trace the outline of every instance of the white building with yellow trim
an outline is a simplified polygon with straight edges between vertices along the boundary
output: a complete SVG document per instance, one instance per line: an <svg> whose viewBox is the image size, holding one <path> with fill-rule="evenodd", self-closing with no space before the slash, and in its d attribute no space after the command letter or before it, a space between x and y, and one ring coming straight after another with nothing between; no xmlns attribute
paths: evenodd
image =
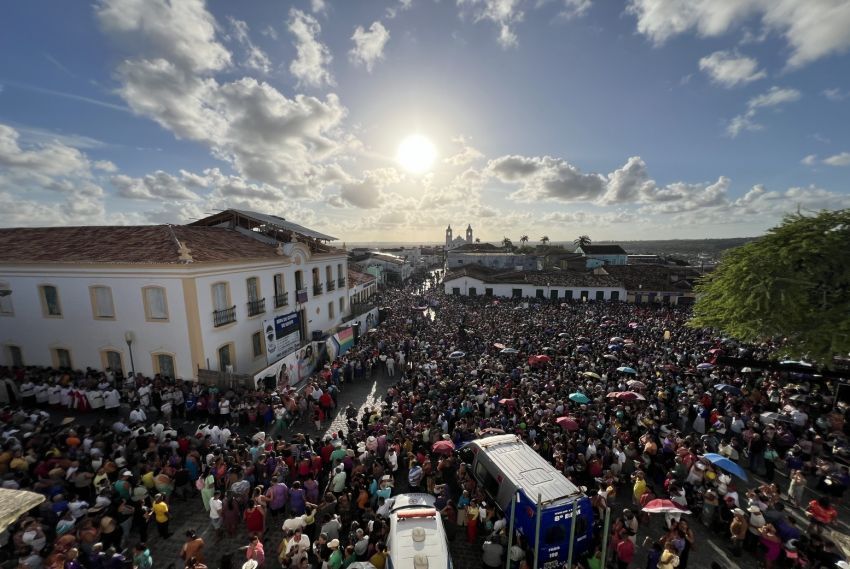
<svg viewBox="0 0 850 569"><path fill-rule="evenodd" d="M0 365L48 365L78 369L116 367L150 376L159 373L185 379L198 378L198 370L230 371L241 374L254 374L268 366L263 322L293 312L299 315L302 341L336 328L349 310L347 252L326 245L335 239L277 217L252 212L228 210L185 226L66 227L0 229Z"/></svg>

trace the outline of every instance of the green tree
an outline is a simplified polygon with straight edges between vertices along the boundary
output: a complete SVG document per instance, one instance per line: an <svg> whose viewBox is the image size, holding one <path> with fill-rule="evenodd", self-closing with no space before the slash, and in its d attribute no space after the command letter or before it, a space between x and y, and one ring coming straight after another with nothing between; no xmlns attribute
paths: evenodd
<svg viewBox="0 0 850 569"><path fill-rule="evenodd" d="M528 235L522 235L520 238L521 245L524 247L527 243L529 240L529 239Z"/></svg>
<svg viewBox="0 0 850 569"><path fill-rule="evenodd" d="M548 236L545 235L539 239L544 246L548 245L548 244L550 240Z"/></svg>
<svg viewBox="0 0 850 569"><path fill-rule="evenodd" d="M698 298L690 325L697 327L712 327L745 341L753 341L780 336L786 338L786 349L795 357L805 356L826 365L832 365L834 354L850 352L850 264L847 259L850 242L850 209L823 211L815 215L792 214L786 217L782 224L769 230L764 237L727 252L716 269L697 285Z"/></svg>
<svg viewBox="0 0 850 569"><path fill-rule="evenodd" d="M508 250L511 250L513 247L512 242L509 238L505 236L502 241L503 247Z"/></svg>
<svg viewBox="0 0 850 569"><path fill-rule="evenodd" d="M582 235L574 240L574 244L577 248L586 246L591 245L592 242L590 237L586 235Z"/></svg>

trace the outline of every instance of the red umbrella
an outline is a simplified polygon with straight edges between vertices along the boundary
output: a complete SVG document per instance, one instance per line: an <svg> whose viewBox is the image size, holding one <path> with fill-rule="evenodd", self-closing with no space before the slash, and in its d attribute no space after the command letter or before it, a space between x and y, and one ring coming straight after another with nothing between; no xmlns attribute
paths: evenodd
<svg viewBox="0 0 850 569"><path fill-rule="evenodd" d="M684 509L674 502L668 499L655 499L648 502L642 509L643 512L652 513L668 513L691 514L689 510Z"/></svg>
<svg viewBox="0 0 850 569"><path fill-rule="evenodd" d="M560 426L566 430L571 431L575 431L579 430L579 425L575 418L568 416L564 416L557 418L555 422Z"/></svg>
<svg viewBox="0 0 850 569"><path fill-rule="evenodd" d="M512 398L503 398L498 401L499 404L506 405L513 405L516 401Z"/></svg>
<svg viewBox="0 0 850 569"><path fill-rule="evenodd" d="M608 398L618 398L621 392L610 392L605 396Z"/></svg>
<svg viewBox="0 0 850 569"><path fill-rule="evenodd" d="M494 343L493 346L498 349L505 349L506 347L504 344L500 343Z"/></svg>
<svg viewBox="0 0 850 569"><path fill-rule="evenodd" d="M630 400L628 401L637 400L645 400L645 397L642 395L633 391L627 391L623 392L619 392L616 397L621 400Z"/></svg>
<svg viewBox="0 0 850 569"><path fill-rule="evenodd" d="M439 440L432 445L432 451L436 453L447 454L451 454L455 449L454 443L450 440L444 440Z"/></svg>

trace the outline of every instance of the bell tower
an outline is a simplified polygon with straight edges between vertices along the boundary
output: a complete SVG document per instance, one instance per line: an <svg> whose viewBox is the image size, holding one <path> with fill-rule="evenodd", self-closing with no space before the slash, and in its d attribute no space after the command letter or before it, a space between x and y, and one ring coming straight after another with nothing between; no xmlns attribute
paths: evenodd
<svg viewBox="0 0 850 569"><path fill-rule="evenodd" d="M473 231L471 227L471 224L469 224L466 230L466 243L468 244L472 244L473 242Z"/></svg>
<svg viewBox="0 0 850 569"><path fill-rule="evenodd" d="M449 225L446 230L445 249L448 250L451 248L452 238L452 230L450 225Z"/></svg>

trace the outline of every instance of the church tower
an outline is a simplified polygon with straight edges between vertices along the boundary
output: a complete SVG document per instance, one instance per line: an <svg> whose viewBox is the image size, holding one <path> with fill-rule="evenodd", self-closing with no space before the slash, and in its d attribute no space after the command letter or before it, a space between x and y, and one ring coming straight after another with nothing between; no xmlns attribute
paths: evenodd
<svg viewBox="0 0 850 569"><path fill-rule="evenodd" d="M449 250L451 248L452 244L452 230L450 225L449 225L446 230L445 250Z"/></svg>
<svg viewBox="0 0 850 569"><path fill-rule="evenodd" d="M473 231L471 227L471 224L469 224L466 230L466 243L468 244L472 244L473 242Z"/></svg>

